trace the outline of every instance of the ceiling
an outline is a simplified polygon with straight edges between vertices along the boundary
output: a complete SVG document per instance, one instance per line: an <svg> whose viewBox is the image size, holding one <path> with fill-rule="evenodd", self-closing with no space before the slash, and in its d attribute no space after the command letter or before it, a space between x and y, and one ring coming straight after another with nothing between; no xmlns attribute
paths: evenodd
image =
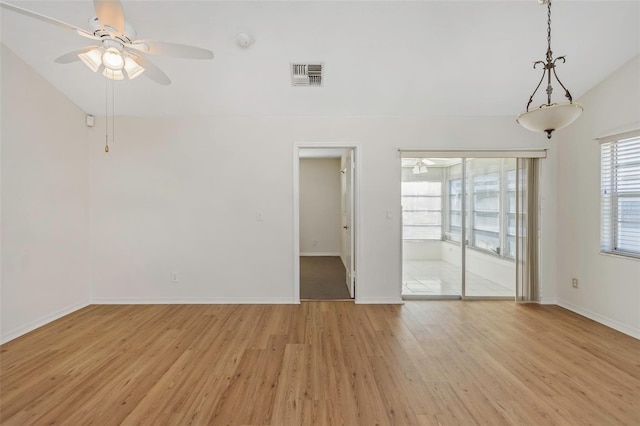
<svg viewBox="0 0 640 426"><path fill-rule="evenodd" d="M428 116L433 115L515 115L522 111L541 74L532 68L533 61L543 59L546 49L546 8L535 0L509 1L229 1L122 1L126 17L141 38L196 45L212 50L216 56L211 62L160 57L151 58L172 80L171 86L161 86L144 77L115 83L116 115L141 116L239 115L310 115L333 116L356 115ZM558 74L576 99L640 52L640 1L583 1L557 0L552 4L553 55L566 55L567 63L558 65ZM88 114L104 115L106 78L92 72L80 62L62 66L52 61L60 55L92 43L70 31L2 9L0 40ZM88 30L88 19L95 15L91 1L21 1L9 2ZM289 63L324 61L324 87L291 87ZM235 41L238 32L249 33L256 41L248 48L239 47ZM534 105L545 103L541 96Z"/></svg>

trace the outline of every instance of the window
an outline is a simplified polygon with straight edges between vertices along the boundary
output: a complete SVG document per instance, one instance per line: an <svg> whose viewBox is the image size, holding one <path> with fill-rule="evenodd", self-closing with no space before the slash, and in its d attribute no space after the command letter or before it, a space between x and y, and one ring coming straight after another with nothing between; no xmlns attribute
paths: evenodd
<svg viewBox="0 0 640 426"><path fill-rule="evenodd" d="M468 213L466 220L467 227L466 242L469 247L489 251L502 257L515 258L516 252L516 225L517 221L516 206L516 162L514 158L482 158L466 160L466 180L467 202L466 209ZM462 216L462 185L461 170L454 170L452 166L448 174L448 197L444 215L447 217L446 240L461 242ZM520 220L524 218L520 213Z"/></svg>
<svg viewBox="0 0 640 426"><path fill-rule="evenodd" d="M492 172L492 173L472 175L473 200L472 207L473 215L472 220L471 245L475 247L493 251L500 254L500 230L501 226L500 221L500 172Z"/></svg>
<svg viewBox="0 0 640 426"><path fill-rule="evenodd" d="M516 254L516 228L517 224L516 219L516 170L508 170L506 174L507 179L506 196L506 216L505 233L506 237L505 242L505 248L504 255L508 257L515 258Z"/></svg>
<svg viewBox="0 0 640 426"><path fill-rule="evenodd" d="M462 207L462 179L458 178L449 180L449 225L447 239L458 242L461 241L462 217L461 211Z"/></svg>
<svg viewBox="0 0 640 426"><path fill-rule="evenodd" d="M640 258L640 135L624 139L608 141L601 144L601 252L631 256Z"/></svg>
<svg viewBox="0 0 640 426"><path fill-rule="evenodd" d="M442 196L442 184L438 181L418 181L408 182L404 181L402 184L403 236L403 240L441 240L442 236L441 224Z"/></svg>

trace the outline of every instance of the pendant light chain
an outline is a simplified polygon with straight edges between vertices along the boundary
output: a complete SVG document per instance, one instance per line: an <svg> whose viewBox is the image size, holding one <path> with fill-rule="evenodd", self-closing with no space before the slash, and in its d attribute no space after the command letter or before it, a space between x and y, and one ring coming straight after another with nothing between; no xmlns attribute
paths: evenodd
<svg viewBox="0 0 640 426"><path fill-rule="evenodd" d="M548 25L547 32L547 39L548 45L547 54L547 63L545 67L547 70L548 79L546 92L547 94L547 104L551 105L551 97L553 90L551 82L551 70L555 68L555 64L553 60L553 54L551 48L551 0L547 1L548 10L548 14L547 25Z"/></svg>
<svg viewBox="0 0 640 426"><path fill-rule="evenodd" d="M548 23L547 36L548 45L547 56L548 60L552 60L551 41L551 1L553 0L548 0L548 16L547 25Z"/></svg>

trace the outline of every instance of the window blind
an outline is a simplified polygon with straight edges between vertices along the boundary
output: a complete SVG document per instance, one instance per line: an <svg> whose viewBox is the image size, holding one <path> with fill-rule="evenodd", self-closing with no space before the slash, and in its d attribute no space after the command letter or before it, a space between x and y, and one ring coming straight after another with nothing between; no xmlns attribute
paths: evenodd
<svg viewBox="0 0 640 426"><path fill-rule="evenodd" d="M628 138L603 142L601 147L601 252L620 254L636 257L640 257L640 136L636 135Z"/></svg>

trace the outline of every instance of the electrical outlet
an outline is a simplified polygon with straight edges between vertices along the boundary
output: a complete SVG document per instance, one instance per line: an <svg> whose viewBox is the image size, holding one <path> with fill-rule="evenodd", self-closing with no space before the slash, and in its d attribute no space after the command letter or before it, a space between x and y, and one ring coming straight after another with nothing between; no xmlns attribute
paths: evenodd
<svg viewBox="0 0 640 426"><path fill-rule="evenodd" d="M312 240L312 246L315 246L313 247L317 246L317 240Z"/></svg>
<svg viewBox="0 0 640 426"><path fill-rule="evenodd" d="M179 273L176 271L172 271L170 275L170 279L172 283L178 283L179 281Z"/></svg>
<svg viewBox="0 0 640 426"><path fill-rule="evenodd" d="M572 281L572 287L574 288L578 288L578 280L577 278L573 278Z"/></svg>

